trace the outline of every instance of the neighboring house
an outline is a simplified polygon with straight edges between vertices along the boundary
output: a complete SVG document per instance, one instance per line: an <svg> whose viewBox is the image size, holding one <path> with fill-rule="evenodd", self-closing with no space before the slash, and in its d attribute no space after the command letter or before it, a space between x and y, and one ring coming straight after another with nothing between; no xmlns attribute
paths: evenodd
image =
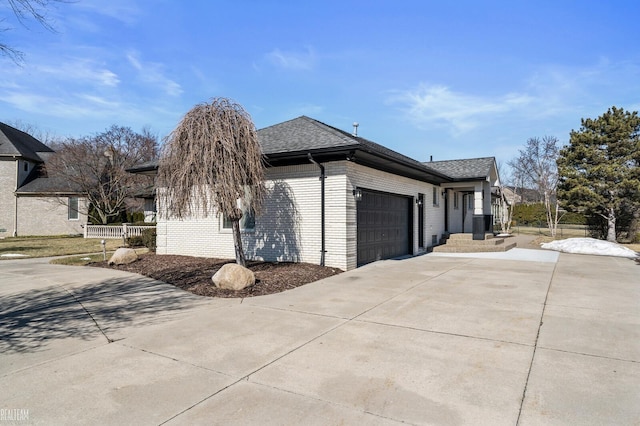
<svg viewBox="0 0 640 426"><path fill-rule="evenodd" d="M483 239L485 232L491 232L491 186L498 185L498 172L493 158L421 163L378 144L307 117L303 116L258 131L258 136L267 165L266 176L267 193L262 214L256 218L247 211L243 223L243 244L248 258L275 261L309 262L348 270L373 261L420 253L439 243L440 238L450 232L473 232L474 238ZM168 217L159 205L157 227L157 253L229 258L234 258L234 246L230 223L222 216L198 214L183 220ZM131 172L153 173L157 168L157 163L147 163Z"/></svg>
<svg viewBox="0 0 640 426"><path fill-rule="evenodd" d="M133 196L135 198L144 200L143 210L144 214L144 222L151 223L156 222L157 218L156 193L154 184L140 191ZM133 169L127 169L128 172L150 176L154 178L157 174L158 162L157 160L154 160L136 165Z"/></svg>
<svg viewBox="0 0 640 426"><path fill-rule="evenodd" d="M30 135L0 122L0 236L55 235L83 234L83 226L87 223L86 200L79 192L73 189L63 180L47 177L45 163L54 151Z"/></svg>

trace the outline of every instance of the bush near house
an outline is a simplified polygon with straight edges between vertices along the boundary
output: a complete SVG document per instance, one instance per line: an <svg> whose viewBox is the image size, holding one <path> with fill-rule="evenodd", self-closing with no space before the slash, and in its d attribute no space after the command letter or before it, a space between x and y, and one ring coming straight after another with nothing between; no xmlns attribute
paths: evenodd
<svg viewBox="0 0 640 426"><path fill-rule="evenodd" d="M148 248L151 252L155 252L156 248L156 232L155 228L151 228L143 230L141 236L132 236L127 239L127 244L131 247L144 247Z"/></svg>

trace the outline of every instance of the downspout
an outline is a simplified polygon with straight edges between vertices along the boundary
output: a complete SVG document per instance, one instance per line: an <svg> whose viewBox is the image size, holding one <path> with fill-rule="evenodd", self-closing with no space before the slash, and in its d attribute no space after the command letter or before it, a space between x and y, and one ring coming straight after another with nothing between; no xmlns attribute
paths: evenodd
<svg viewBox="0 0 640 426"><path fill-rule="evenodd" d="M14 224L13 237L18 237L18 198L17 191L19 187L20 182L19 181L19 160L14 156L16 167L16 187L14 193Z"/></svg>
<svg viewBox="0 0 640 426"><path fill-rule="evenodd" d="M308 156L309 161L317 166L320 170L321 192L321 251L320 266L325 266L325 201L325 182L326 176L325 171L325 167L314 160L310 152Z"/></svg>

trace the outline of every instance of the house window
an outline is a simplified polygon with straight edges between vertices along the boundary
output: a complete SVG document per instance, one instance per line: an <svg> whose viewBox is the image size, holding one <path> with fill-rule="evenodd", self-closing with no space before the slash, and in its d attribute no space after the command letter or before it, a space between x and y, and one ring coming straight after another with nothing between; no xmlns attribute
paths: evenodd
<svg viewBox="0 0 640 426"><path fill-rule="evenodd" d="M433 189L433 205L435 206L439 206L439 199L438 188L434 186Z"/></svg>
<svg viewBox="0 0 640 426"><path fill-rule="evenodd" d="M454 191L453 198L454 209L459 209L459 194L455 192Z"/></svg>
<svg viewBox="0 0 640 426"><path fill-rule="evenodd" d="M468 204L467 209L470 210L474 209L474 198L472 194L467 197L468 200Z"/></svg>
<svg viewBox="0 0 640 426"><path fill-rule="evenodd" d="M26 161L23 166L23 168L24 172L28 172L29 168L29 165Z"/></svg>
<svg viewBox="0 0 640 426"><path fill-rule="evenodd" d="M68 219L71 220L78 220L79 218L79 201L78 197L69 197L68 200Z"/></svg>
<svg viewBox="0 0 640 426"><path fill-rule="evenodd" d="M241 230L251 230L255 229L255 216L254 212L251 208L250 210L244 211L241 219L240 220L240 226ZM232 221L225 215L223 215L223 219L222 228L226 230L232 229Z"/></svg>

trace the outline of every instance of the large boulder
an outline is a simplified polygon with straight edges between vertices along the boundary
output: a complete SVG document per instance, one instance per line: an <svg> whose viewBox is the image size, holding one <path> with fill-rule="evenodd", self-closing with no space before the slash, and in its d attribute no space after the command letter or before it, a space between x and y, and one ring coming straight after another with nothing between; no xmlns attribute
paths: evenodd
<svg viewBox="0 0 640 426"><path fill-rule="evenodd" d="M118 248L114 253L107 263L110 265L116 265L129 264L139 259L134 249L127 248Z"/></svg>
<svg viewBox="0 0 640 426"><path fill-rule="evenodd" d="M240 290L255 284L255 276L252 271L240 265L233 263L223 265L213 276L212 280L216 287L223 289Z"/></svg>

